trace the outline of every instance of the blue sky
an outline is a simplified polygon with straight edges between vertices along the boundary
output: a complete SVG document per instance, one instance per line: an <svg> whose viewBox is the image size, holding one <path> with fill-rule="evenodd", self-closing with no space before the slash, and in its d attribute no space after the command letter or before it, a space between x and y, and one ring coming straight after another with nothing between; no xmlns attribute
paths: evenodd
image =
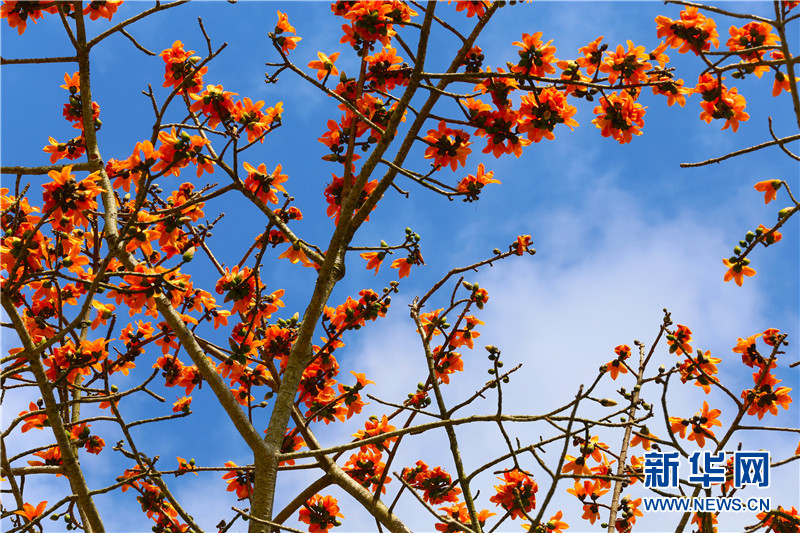
<svg viewBox="0 0 800 533"><path fill-rule="evenodd" d="M467 168L441 170L436 177L454 184L483 162L503 184L486 187L479 203L449 202L398 178L398 185L413 192L410 199L388 193L354 242L363 245L400 242L407 226L421 234L425 265L403 280L388 317L350 337L339 359L342 369L363 372L377 384L372 392L391 401L401 401L423 376L424 359L406 307L452 267L473 263L524 234L532 234L537 256L514 259L469 277L489 290L491 300L479 317L487 323L476 345L499 345L507 365L525 364L505 391L509 413L536 413L564 402L612 356L614 345L652 342L666 306L676 322L693 328L696 345L723 359L721 375L744 388L751 378L731 351L737 340L774 326L798 338L798 220L785 225L781 244L755 254L752 265L759 273L741 288L723 281L722 261L744 233L760 224L770 225L785 202L765 206L753 183L767 179L786 179L798 192L798 166L775 148L699 169L679 169L679 163L698 161L768 140L767 116L772 116L777 133L796 134L789 95L771 97L771 74L761 79L735 83L747 99L750 118L736 133L699 121L699 97L690 97L684 110L647 95L644 135L623 146L602 137L591 123L593 106L578 101L577 130L556 129L556 140L530 146L520 158L493 159L479 153L484 141L476 138ZM210 66L204 81L270 105L284 102L283 126L242 158L252 164L283 165L288 188L306 217L294 227L304 237L324 247L334 225L325 215L324 187L338 167L320 160L326 149L316 141L329 118L338 119L333 101L285 71L277 85L263 84L264 62L278 60L266 34L274 28L277 10L285 12L303 39L290 57L301 67L316 59L316 52L343 52L336 66L353 76L358 65L351 51L339 42L341 21L331 16L328 3L280 2L204 2L158 14L129 29L142 45L158 53L178 40L204 57L207 51L196 18L201 17L215 46L228 41L228 48ZM512 43L524 33L544 32L565 59L601 34L612 47L629 39L651 51L657 44L654 19L659 13L676 18L680 9L658 3L546 2L502 8L478 43L493 69L518 58ZM141 92L150 83L162 99L163 60L139 53L124 36L113 36L92 53L93 98L101 105L100 149L104 158L126 158L137 141L149 138L152 109ZM46 165L47 136L68 140L75 131L59 118L66 92L59 88L68 65L4 66L2 73L2 165ZM207 388L194 393L194 416L140 437L145 452L173 465L175 455L195 457L201 466L249 462L247 448L229 433ZM259 213L233 196L205 209L208 218L225 211L210 246L232 266L263 229ZM217 473L168 481L201 524L211 529L234 505ZM53 16L30 25L22 37L2 26L2 57L66 55L68 40ZM286 317L304 308L313 273L276 259L263 277L269 289L285 288ZM98 497L109 531L141 531L151 526L129 493ZM333 305L364 288L379 290L396 276L386 263L377 277L364 270L364 261L352 252L348 257L348 274L330 298ZM395 463L397 469L421 459L450 468L441 433L408 441ZM117 440L115 430L95 428L110 446L100 457L82 457L91 486L99 486L123 470L110 447ZM447 391L450 399L462 398L487 381L482 349L464 355L466 370ZM491 431L459 429L466 462L474 465L501 443ZM799 500L796 463L777 472L771 490L761 492L784 506ZM744 449L766 448L783 458L796 448L798 438L750 435L743 441ZM122 411L132 419L153 412L166 414L180 389L162 389L169 402L160 406L147 397L131 400ZM375 524L347 497L337 494L346 518L342 531L372 531ZM31 477L27 490L53 502L64 492L65 481ZM689 416L700 408L704 397L687 385L671 407L673 413ZM411 499L403 500L397 510L415 532L433 529ZM429 59L430 70L447 63L455 42L435 33ZM565 494L559 502L572 531L587 531L577 500ZM671 52L672 63L689 86L695 83L700 61ZM212 293L216 274L199 254L187 270ZM358 429L355 425L333 425L318 431L323 443L341 442ZM799 375L785 366L799 357L793 341L777 375L797 392ZM303 474L282 475L280 498L287 502L305 479ZM797 400L789 411L762 423L798 427ZM197 180L190 171L173 185L174 178L162 180L165 191L190 178L197 186L223 179L221 173ZM13 415L26 408L29 398L9 393L3 409ZM48 442L45 432L30 432L13 444L18 449ZM736 2L733 9L771 15L771 4ZM537 440L543 429L516 427L512 431L524 442ZM423 172L430 167L418 147L409 158L409 167ZM143 4L125 3L114 18L115 22L142 10ZM493 476L484 476L479 504L488 508ZM645 516L638 531L658 531L660 516ZM438 10L464 27L468 20L443 3ZM722 531L741 528L740 517L721 516ZM730 21L717 21L723 44ZM98 33L110 24L99 20L89 30ZM664 349L659 353L667 366L675 362ZM32 177L33 199L43 178ZM4 350L17 342L4 332ZM732 407L719 400L725 421ZM650 427L658 436L665 436L663 425ZM381 410L370 405L362 418ZM477 411L494 408L491 400ZM191 437L187 444L175 432Z"/></svg>

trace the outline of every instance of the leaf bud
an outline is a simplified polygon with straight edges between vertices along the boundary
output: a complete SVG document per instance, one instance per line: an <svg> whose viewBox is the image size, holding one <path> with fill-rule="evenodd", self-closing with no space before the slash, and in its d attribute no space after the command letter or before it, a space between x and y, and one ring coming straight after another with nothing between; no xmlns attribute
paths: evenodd
<svg viewBox="0 0 800 533"><path fill-rule="evenodd" d="M605 407L612 407L619 403L612 399L608 398L604 398L600 400L600 404Z"/></svg>
<svg viewBox="0 0 800 533"><path fill-rule="evenodd" d="M781 219L787 216L791 212L793 208L791 207L787 207L782 209L781 209L778 214L779 219Z"/></svg>

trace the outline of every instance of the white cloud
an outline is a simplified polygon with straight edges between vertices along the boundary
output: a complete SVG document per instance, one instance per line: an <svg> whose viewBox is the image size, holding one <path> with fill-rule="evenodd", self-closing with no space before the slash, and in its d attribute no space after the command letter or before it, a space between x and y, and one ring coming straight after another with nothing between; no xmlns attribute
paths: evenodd
<svg viewBox="0 0 800 533"><path fill-rule="evenodd" d="M524 414L540 413L569 401L575 394L579 383L590 384L602 364L612 359L614 346L640 340L649 348L658 330L666 306L675 322L687 325L694 331L694 345L722 358L721 371L738 384L751 378L730 351L736 339L764 321L767 305L757 277L741 288L723 283L720 257L729 246L728 237L708 213L682 212L670 220L651 216L608 177L598 179L592 192L569 211L544 211L536 216L537 221L548 220L552 230L535 241L539 252L532 258L509 260L504 264L467 277L488 290L491 298L484 311L476 313L484 322L474 351L464 350L465 371L446 388L450 406L469 395L487 380L484 345L493 344L501 348L507 369L522 361L524 366L504 389L505 412ZM426 375L418 337L405 313L397 311L365 330L355 347L361 352L356 365L378 384L384 399L400 402ZM461 449L468 469L504 452L505 445L493 424L458 427ZM454 472L443 430L420 438L407 439L398 469L420 458ZM670 414L688 417L701 408L705 396L699 388L671 380ZM775 505L791 505L799 489L789 467L773 473L774 487L752 496L772 496ZM792 455L797 437L752 434L743 436L745 449L769 447L776 459ZM567 521L578 531L590 526L580 519L580 503L563 492L571 483L562 482L552 512L562 507ZM401 517L409 519L414 531L432 529L418 503L404 498L398 508ZM506 425L511 437L530 444L551 433L547 426ZM596 396L620 399L613 390L626 384L624 376L613 383L606 377ZM488 501L494 478L488 473L481 478L480 506L495 509ZM541 499L550 483L528 455L525 465L538 475ZM663 362L668 367L677 362L662 340L654 367ZM726 422L731 421L732 401L713 394ZM641 518L642 530L658 530L665 515ZM348 517L347 527L369 530L369 519ZM659 403L661 388L652 384L644 390L649 401ZM649 426L656 435L667 436L660 414ZM475 411L492 413L497 403L492 395ZM432 301L428 309L440 308L450 296L451 286L444 288L440 302ZM602 433L612 449L619 447L620 433ZM723 527L742 528L741 517L724 517ZM551 468L560 449L550 448L545 460ZM791 426L796 409L774 422ZM400 294L394 301L395 309L411 299ZM517 529L509 523L503 530Z"/></svg>

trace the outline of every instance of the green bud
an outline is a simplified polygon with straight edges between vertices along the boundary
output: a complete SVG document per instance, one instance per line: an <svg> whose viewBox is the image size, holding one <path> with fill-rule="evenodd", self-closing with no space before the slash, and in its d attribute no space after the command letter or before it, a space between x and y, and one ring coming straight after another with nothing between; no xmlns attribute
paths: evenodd
<svg viewBox="0 0 800 533"><path fill-rule="evenodd" d="M745 237L747 241L748 242L752 242L753 240L756 236L752 231L748 231Z"/></svg>

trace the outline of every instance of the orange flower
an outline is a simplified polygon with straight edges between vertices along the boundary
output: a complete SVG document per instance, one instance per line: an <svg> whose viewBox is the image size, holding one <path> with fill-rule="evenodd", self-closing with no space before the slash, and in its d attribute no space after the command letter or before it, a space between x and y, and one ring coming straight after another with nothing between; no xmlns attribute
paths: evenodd
<svg viewBox="0 0 800 533"><path fill-rule="evenodd" d="M208 117L208 125L212 130L221 122L225 122L231 115L235 105L231 97L239 93L224 91L222 85L207 85L206 90L199 94L190 93L190 98L196 101L189 107L192 112L199 112Z"/></svg>
<svg viewBox="0 0 800 533"><path fill-rule="evenodd" d="M427 159L433 159L434 166L439 167L450 166L454 172L457 168L458 164L465 166L467 156L471 153L469 135L462 130L448 128L445 121L440 121L437 130L429 130L427 135L423 140L428 143L424 156Z"/></svg>
<svg viewBox="0 0 800 533"><path fill-rule="evenodd" d="M85 143L83 135L67 141L66 143L61 143L49 136L49 145L44 147L43 151L50 154L50 162L55 163L62 159L74 160L82 157L85 153Z"/></svg>
<svg viewBox="0 0 800 533"><path fill-rule="evenodd" d="M227 461L224 466L234 468L221 477L227 480L228 485L227 492L236 492L237 497L241 500L249 498L253 492L252 486L254 479L254 473L239 469L237 465L231 461Z"/></svg>
<svg viewBox="0 0 800 533"><path fill-rule="evenodd" d="M599 116L592 121L601 132L602 137L612 137L621 144L629 143L634 135L642 135L640 128L644 126L645 107L635 102L634 98L626 91L619 93L612 93L607 97L601 97L599 106L594 108L594 113Z"/></svg>
<svg viewBox="0 0 800 533"><path fill-rule="evenodd" d="M669 347L669 352L678 355L687 354L691 354L692 350L690 343L692 340L692 332L688 327L678 324L674 333L666 336Z"/></svg>
<svg viewBox="0 0 800 533"><path fill-rule="evenodd" d="M191 459L187 462L186 460L180 457L176 457L178 462L180 471L189 471L193 472L197 476L195 460Z"/></svg>
<svg viewBox="0 0 800 533"><path fill-rule="evenodd" d="M767 234L761 242L764 246L768 246L775 243L779 242L782 238L782 234L777 231L772 231L774 232ZM756 234L759 236L765 234L771 231L762 224L760 224L756 230Z"/></svg>
<svg viewBox="0 0 800 533"><path fill-rule="evenodd" d="M545 529L543 530L537 528L536 532L537 531L546 531L549 533L563 533L563 530L568 529L569 525L561 520L563 516L563 511L558 511L555 515L551 516L551 518L545 523L543 525ZM531 525L529 524L522 524L522 527L526 530L530 531Z"/></svg>
<svg viewBox="0 0 800 533"><path fill-rule="evenodd" d="M203 76L208 72L208 67L204 65L201 69L196 69L196 64L200 58L194 55L194 50L185 51L182 42L176 39L171 48L166 49L159 54L165 62L165 80L162 87L173 87L177 90L177 94L192 93L197 93L203 88Z"/></svg>
<svg viewBox="0 0 800 533"><path fill-rule="evenodd" d="M778 189L780 189L782 182L779 180L772 179L774 180L767 180L761 181L755 184L754 187L757 191L765 193L764 202L766 204L776 199Z"/></svg>
<svg viewBox="0 0 800 533"><path fill-rule="evenodd" d="M393 47L387 46L377 53L366 57L368 68L366 79L372 88L377 91L391 91L397 86L406 86L410 77L411 71L409 65L404 65L402 57L396 55L396 51Z"/></svg>
<svg viewBox="0 0 800 533"><path fill-rule="evenodd" d="M33 461L29 460L28 464L32 466L62 466L62 457L60 448L57 446L51 446L51 447L41 451L36 452L32 455L44 459L44 461Z"/></svg>
<svg viewBox="0 0 800 533"><path fill-rule="evenodd" d="M367 261L366 270L375 269L375 275L377 275L380 267L385 256L385 252L366 252L359 255Z"/></svg>
<svg viewBox="0 0 800 533"><path fill-rule="evenodd" d="M769 328L762 333L762 339L764 343L770 346L775 346L777 339L774 337L779 334L781 330L774 328Z"/></svg>
<svg viewBox="0 0 800 533"><path fill-rule="evenodd" d="M493 171L485 172L485 168L483 163L479 163L476 175L471 174L461 180L457 187L457 191L466 194L465 201L470 201L477 200L482 189L486 184L493 183L501 184L501 181L493 179Z"/></svg>
<svg viewBox="0 0 800 533"><path fill-rule="evenodd" d="M681 107L685 107L685 95L691 94L691 90L684 87L684 83L682 79L674 80L670 73L659 72L650 76L647 81L658 84L652 86L653 94L666 96L668 105L670 107L677 102Z"/></svg>
<svg viewBox="0 0 800 533"><path fill-rule="evenodd" d="M28 522L32 522L36 518L42 515L47 505L47 501L41 501L35 508L32 504L26 503L23 504L23 509L15 511L14 514L22 516L28 520Z"/></svg>
<svg viewBox="0 0 800 533"><path fill-rule="evenodd" d="M703 14L698 12L698 7L687 7L680 15L680 20L673 20L663 16L656 17L655 21L657 25L657 34L659 38L666 37L665 42L673 48L680 48L678 53L685 53L691 50L697 55L702 51L709 51L712 44L716 47L720 46L715 22L711 19L706 18Z"/></svg>
<svg viewBox="0 0 800 533"><path fill-rule="evenodd" d="M89 15L91 20L96 20L101 17L111 20L112 16L116 13L118 6L123 3L123 0L106 0L104 1L95 1L89 2L83 11L83 15Z"/></svg>
<svg viewBox="0 0 800 533"><path fill-rule="evenodd" d="M368 449L351 455L349 459L342 469L352 478L365 488L370 488L374 492L377 487L377 483L383 475L385 464L380 461L382 454L372 449ZM385 483L381 488L381 492L385 494ZM390 482L392 478L387 476L386 483Z"/></svg>
<svg viewBox="0 0 800 533"><path fill-rule="evenodd" d="M173 412L179 412L190 413L190 407L192 400L192 396L186 396L179 399L173 403Z"/></svg>
<svg viewBox="0 0 800 533"><path fill-rule="evenodd" d="M719 409L709 410L708 402L704 401L702 412L696 413L691 420L692 428L687 440L695 440L700 447L704 447L706 437L713 438L714 434L709 428L715 426L722 426L722 423L717 419L721 413ZM683 437L683 431L680 436Z"/></svg>
<svg viewBox="0 0 800 533"><path fill-rule="evenodd" d="M24 423L21 430L24 433L33 428L40 429L44 429L45 424L47 421L47 415L43 410L40 414L32 415L24 419ZM30 402L28 411L21 411L18 416L21 417L29 413L40 410L36 403Z"/></svg>
<svg viewBox="0 0 800 533"><path fill-rule="evenodd" d="M442 346L438 346L433 349L433 355L434 373L437 379L440 379L444 384L449 384L449 375L459 371L463 371L463 361L460 353L453 351L451 346L446 350L442 350ZM476 336L480 334L473 334Z"/></svg>
<svg viewBox="0 0 800 533"><path fill-rule="evenodd" d="M59 171L53 170L47 174L53 181L41 185L44 189L43 196L44 203L42 211L53 209L52 220L53 227L62 231L71 231L74 225L87 227L89 223L87 216L93 211L97 211L97 202L94 198L103 192L102 187L96 183L100 176L98 172L91 174L79 182L76 182L71 165L67 165Z"/></svg>
<svg viewBox="0 0 800 533"><path fill-rule="evenodd" d="M738 286L742 286L744 276L752 277L756 275L756 271L752 268L746 265L744 261L750 262L746 259L741 262L732 263L727 259L723 258L723 263L728 269L724 276L724 281L727 282L733 279Z"/></svg>
<svg viewBox="0 0 800 533"><path fill-rule="evenodd" d="M318 61L313 61L308 64L308 68L317 69L317 78L321 81L328 76L338 76L338 71L334 65L340 53L338 52L334 53L329 56L326 55L321 52L317 52Z"/></svg>
<svg viewBox="0 0 800 533"><path fill-rule="evenodd" d="M280 203L276 194L279 191L286 194L286 191L281 184L288 180L288 176L281 173L282 169L282 165L278 164L273 172L269 174L264 163L260 164L257 169L245 161L243 165L248 174L244 184L246 189L250 191L266 204L271 203L276 204Z"/></svg>
<svg viewBox="0 0 800 533"><path fill-rule="evenodd" d="M375 416L373 416L365 422L365 429L359 431L351 436L358 440L362 440L371 437L394 431L396 428L388 423L388 417L385 414L380 420ZM372 448L378 451L386 450L390 444L397 440L397 436L395 436L379 442L360 447L363 451Z"/></svg>
<svg viewBox="0 0 800 533"><path fill-rule="evenodd" d="M636 518L644 515L638 508L642 501L642 497L631 501L629 496L625 496L620 501L620 505L619 510L621 517L616 520L615 525L615 529L620 533L627 533L631 530L631 526L635 524Z"/></svg>
<svg viewBox="0 0 800 533"><path fill-rule="evenodd" d="M739 122L749 120L749 115L744 110L746 106L746 101L744 96L740 95L735 87L729 90L722 84L719 88L719 93L718 97L710 101L704 101L699 104L703 110L700 115L701 119L709 123L714 119L725 119L725 123L722 128L723 130L729 127L735 132L738 130Z"/></svg>
<svg viewBox="0 0 800 533"><path fill-rule="evenodd" d="M800 515L794 506L789 510L785 509L779 505L775 511L763 512L758 514L756 518L760 521L763 521L763 527L767 527L767 531L773 531L777 533L795 533L799 527L797 525L800 520Z"/></svg>
<svg viewBox="0 0 800 533"><path fill-rule="evenodd" d="M275 36L274 40L279 47L280 47L283 54L287 54L292 50L296 48L297 44L302 38L296 36L292 37L280 35L285 32L296 34L295 28L289 24L287 15L278 11L277 12L279 19L274 31Z"/></svg>
<svg viewBox="0 0 800 533"><path fill-rule="evenodd" d="M289 248L280 255L279 258L285 258L289 259L291 263L295 264L299 262L306 267L313 267L314 263L306 256L305 252L299 242L296 242L289 246Z"/></svg>
<svg viewBox="0 0 800 533"><path fill-rule="evenodd" d="M108 319L114 316L114 311L116 307L112 304L104 304L96 300L92 300L92 305L97 311L97 315L91 325L91 329L95 329L101 324L106 325Z"/></svg>
<svg viewBox="0 0 800 533"><path fill-rule="evenodd" d="M309 525L309 533L325 532L334 527L342 525L338 518L344 518L344 516L340 511L337 500L331 496L324 496L316 495L303 504L303 508L300 509L298 519L302 522Z"/></svg>
<svg viewBox="0 0 800 533"><path fill-rule="evenodd" d="M574 472L575 475L591 475L591 470L586 463L586 458L583 456L574 457L570 455L565 455L564 458L566 462L562 469L562 473Z"/></svg>
<svg viewBox="0 0 800 533"><path fill-rule="evenodd" d="M621 77L627 84L639 84L647 81L647 77L645 71L652 67L648 61L650 56L645 50L644 46L635 47L632 41L627 40L627 50L624 49L622 45L618 45L616 51L612 52L606 52L607 56L603 62L599 67L600 72L608 74L608 82L613 85Z"/></svg>
<svg viewBox="0 0 800 533"><path fill-rule="evenodd" d="M742 59L748 62L758 62L762 60L766 50L752 50L755 48L775 46L781 41L776 35L772 33L772 26L766 22L751 22L740 28L731 25L729 32L731 36L726 43L730 51L737 52L742 51L739 55ZM766 65L759 65L752 68L755 75L760 78L764 72L768 72L771 68Z"/></svg>
<svg viewBox="0 0 800 533"><path fill-rule="evenodd" d="M696 358L693 358L687 354L687 358L682 362L678 368L681 378L682 383L689 381L694 381L696 386L701 386L706 394L710 394L710 385L713 383L719 383L719 379L715 376L718 372L717 365L722 359L710 357L710 351L703 352L698 349Z"/></svg>
<svg viewBox="0 0 800 533"><path fill-rule="evenodd" d="M768 373L762 378L761 374L765 371L761 370L753 374L754 382L761 384L754 389L750 389L743 391L741 396L745 401L748 406L747 415L757 414L760 421L767 412L777 416L778 412L777 407L782 405L787 411L792 400L788 393L793 389L786 387L782 387L774 388L773 386L782 381L777 379L772 375Z"/></svg>
<svg viewBox="0 0 800 533"><path fill-rule="evenodd" d="M630 443L631 447L641 444L645 450L650 450L652 444L651 439L655 439L657 438L654 434L650 433L647 427L642 427L639 432L635 434Z"/></svg>
<svg viewBox="0 0 800 533"><path fill-rule="evenodd" d="M416 263L416 258L410 255L404 258L399 258L394 260L391 265L391 268L395 269L399 269L399 277L401 278L409 276L410 272L410 267Z"/></svg>
<svg viewBox="0 0 800 533"><path fill-rule="evenodd" d="M500 506L507 511L509 511L512 519L523 517L523 511L527 512L535 508L536 502L535 495L538 490L538 484L527 474L515 469L504 473L502 478L498 478L505 484L495 486L496 494L490 497L490 501Z"/></svg>
<svg viewBox="0 0 800 533"><path fill-rule="evenodd" d="M791 92L791 84L789 78L782 72L776 69L773 87L772 96L776 97L783 91ZM783 52L777 50L770 52L771 59L776 60L784 60L785 58Z"/></svg>
<svg viewBox="0 0 800 533"><path fill-rule="evenodd" d="M23 34L26 28L27 21L32 21L36 24L36 19L43 17L42 8L43 2L19 1L12 0L10 1L4 1L0 7L0 18L7 18L10 27L17 29L19 35ZM43 11L50 11L46 9Z"/></svg>
<svg viewBox="0 0 800 533"><path fill-rule="evenodd" d="M510 249L517 255L522 256L524 252L528 251L529 247L532 243L532 239L530 235L520 235L512 245Z"/></svg>
<svg viewBox="0 0 800 533"><path fill-rule="evenodd" d="M517 73L529 76L537 76L541 77L547 74L555 73L555 68L553 64L555 61L554 55L557 47L551 46L552 40L545 43L541 40L542 32L538 32L531 35L524 33L522 35L522 41L513 42L512 44L521 48L519 52L520 59L517 65L511 67L511 71Z"/></svg>
<svg viewBox="0 0 800 533"><path fill-rule="evenodd" d="M449 518L467 526L471 524L471 519L466 504L458 501L457 505L441 507L439 511L444 512ZM435 526L436 530L442 533L456 533L463 530L452 524L438 523ZM492 513L487 510L481 510L478 514L478 521L482 529L487 519L497 514Z"/></svg>
<svg viewBox="0 0 800 533"><path fill-rule="evenodd" d="M518 117L519 131L527 134L527 138L537 143L543 139L554 140L553 130L557 124L564 124L572 130L579 124L572 117L577 113L577 109L567 103L566 95L553 87L544 88L537 96L531 93L522 96Z"/></svg>
<svg viewBox="0 0 800 533"><path fill-rule="evenodd" d="M619 373L629 373L623 362L626 359L630 357L631 353L630 347L626 345L620 345L615 348L615 352L619 356L605 365L613 380L616 380Z"/></svg>
<svg viewBox="0 0 800 533"><path fill-rule="evenodd" d="M466 10L466 14L468 18L475 16L479 18L483 17L485 13L485 9L491 6L491 0L457 0L456 5L456 11L458 12ZM451 2L448 0L448 4Z"/></svg>
<svg viewBox="0 0 800 533"><path fill-rule="evenodd" d="M588 74L591 75L596 71L602 60L602 53L607 47L607 45L600 46L604 36L600 36L586 46L579 49L579 52L584 56L577 59L576 62L579 67L585 68Z"/></svg>

